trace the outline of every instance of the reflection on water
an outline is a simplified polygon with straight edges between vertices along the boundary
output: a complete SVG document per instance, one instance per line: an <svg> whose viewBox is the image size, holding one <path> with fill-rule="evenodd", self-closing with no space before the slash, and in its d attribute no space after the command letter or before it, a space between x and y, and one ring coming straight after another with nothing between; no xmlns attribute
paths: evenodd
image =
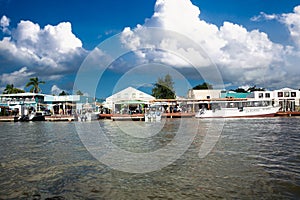
<svg viewBox="0 0 300 200"><path fill-rule="evenodd" d="M148 173L136 174L113 170L95 159L85 148L76 132L75 123L56 123L46 122L24 123L0 123L0 131L0 173L0 199L103 199L202 199L206 198L267 199L300 199L300 118L267 118L265 119L234 119L226 120L221 137L209 155L202 159L197 156L211 122L197 119L182 119L186 120L195 120L199 125L193 142L186 152L177 160L161 170ZM107 130L108 136L114 144L130 151L137 152L152 151L163 147L174 139L181 119L168 119L158 134L153 134L153 130L143 134L151 136L151 138L135 137L135 135L126 134L120 130L120 122L103 121L91 123L99 123ZM143 122L133 122L144 129L148 125ZM132 122L121 122L123 127L128 128Z"/></svg>

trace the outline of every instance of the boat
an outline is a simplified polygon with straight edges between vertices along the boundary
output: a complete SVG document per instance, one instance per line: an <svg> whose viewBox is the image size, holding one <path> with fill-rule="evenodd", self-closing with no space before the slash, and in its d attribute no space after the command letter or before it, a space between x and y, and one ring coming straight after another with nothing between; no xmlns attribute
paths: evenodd
<svg viewBox="0 0 300 200"><path fill-rule="evenodd" d="M18 121L45 121L45 116L47 116L51 115L50 113L44 110L45 111L37 111L33 108L31 107L27 108L25 106L22 112L20 113L23 113L19 116Z"/></svg>
<svg viewBox="0 0 300 200"><path fill-rule="evenodd" d="M77 116L77 120L82 122L87 121L91 121L100 119L99 118L99 113L100 115L99 108L95 105L97 104L92 104L88 102L88 100L87 99L85 105L84 103L81 111Z"/></svg>
<svg viewBox="0 0 300 200"><path fill-rule="evenodd" d="M260 100L238 99L239 100L234 99L230 99L226 100L220 99L222 100L212 100L208 102L201 104L202 108L196 113L195 118L232 118L237 117L235 118L246 117L270 117L274 116L279 110L281 106L274 105L272 101Z"/></svg>
<svg viewBox="0 0 300 200"><path fill-rule="evenodd" d="M160 106L155 105L151 106L146 110L145 115L145 122L148 122L161 121L162 111L162 107Z"/></svg>
<svg viewBox="0 0 300 200"><path fill-rule="evenodd" d="M99 116L100 112L85 112L83 113L78 115L78 121L82 121L80 122L87 121L91 121L99 119Z"/></svg>

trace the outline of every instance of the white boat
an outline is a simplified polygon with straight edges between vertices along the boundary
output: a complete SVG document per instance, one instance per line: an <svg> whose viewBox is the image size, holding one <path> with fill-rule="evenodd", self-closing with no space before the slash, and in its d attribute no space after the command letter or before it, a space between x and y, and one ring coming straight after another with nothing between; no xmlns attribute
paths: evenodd
<svg viewBox="0 0 300 200"><path fill-rule="evenodd" d="M238 117L236 118L243 117L271 117L275 115L279 110L281 106L277 106L273 105L272 101L265 101L251 100L247 99L239 100L230 99L228 100L214 100L207 103L202 104L202 108L200 109L198 113L196 113L195 117L200 118L231 118Z"/></svg>
<svg viewBox="0 0 300 200"><path fill-rule="evenodd" d="M89 121L98 120L99 118L99 112L85 112L85 113L78 115L78 121L82 121L81 122L85 121Z"/></svg>
<svg viewBox="0 0 300 200"><path fill-rule="evenodd" d="M20 107L21 111L21 114L18 119L20 121L45 121L45 116L47 116L52 115L46 111L37 111L33 108Z"/></svg>

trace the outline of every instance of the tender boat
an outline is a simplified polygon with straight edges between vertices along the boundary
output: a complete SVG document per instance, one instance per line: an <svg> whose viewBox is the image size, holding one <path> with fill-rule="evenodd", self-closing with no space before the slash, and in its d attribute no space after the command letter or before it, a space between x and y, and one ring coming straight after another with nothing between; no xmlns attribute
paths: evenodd
<svg viewBox="0 0 300 200"><path fill-rule="evenodd" d="M271 117L275 115L279 110L280 106L275 105L274 106L272 101L268 101L262 100L263 101L244 99L240 100L242 99L237 100L233 99L228 99L230 100L213 100L207 103L199 104L203 106L202 107L199 111L200 112L196 113L195 117L200 118L231 118L238 117L236 118L243 117Z"/></svg>
<svg viewBox="0 0 300 200"><path fill-rule="evenodd" d="M99 118L99 114L101 113L97 112L85 112L82 114L78 115L78 121L82 121L80 122L87 121L91 121L100 119Z"/></svg>
<svg viewBox="0 0 300 200"><path fill-rule="evenodd" d="M148 122L161 121L162 111L162 107L154 105L155 106L151 106L146 110L145 115L145 122Z"/></svg>

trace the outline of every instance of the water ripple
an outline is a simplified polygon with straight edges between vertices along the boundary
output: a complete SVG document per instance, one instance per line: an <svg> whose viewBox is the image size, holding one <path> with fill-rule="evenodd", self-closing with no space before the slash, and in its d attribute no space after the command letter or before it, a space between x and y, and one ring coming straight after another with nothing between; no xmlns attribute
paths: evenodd
<svg viewBox="0 0 300 200"><path fill-rule="evenodd" d="M300 118L258 118L256 119L230 119L226 120L220 139L210 154L201 160L197 155L210 125L204 121L199 122L198 133L189 149L178 160L159 171L142 174L132 174L113 170L95 160L83 146L76 132L74 123L55 123L47 122L25 123L1 123L0 142L0 199L139 199L300 199L300 134ZM179 119L167 120L162 132L147 138L133 137L123 133L116 123L111 121L94 122L100 123L113 143L131 152L146 152L161 148L171 141L176 134ZM136 126L146 126L141 122L137 122Z"/></svg>

